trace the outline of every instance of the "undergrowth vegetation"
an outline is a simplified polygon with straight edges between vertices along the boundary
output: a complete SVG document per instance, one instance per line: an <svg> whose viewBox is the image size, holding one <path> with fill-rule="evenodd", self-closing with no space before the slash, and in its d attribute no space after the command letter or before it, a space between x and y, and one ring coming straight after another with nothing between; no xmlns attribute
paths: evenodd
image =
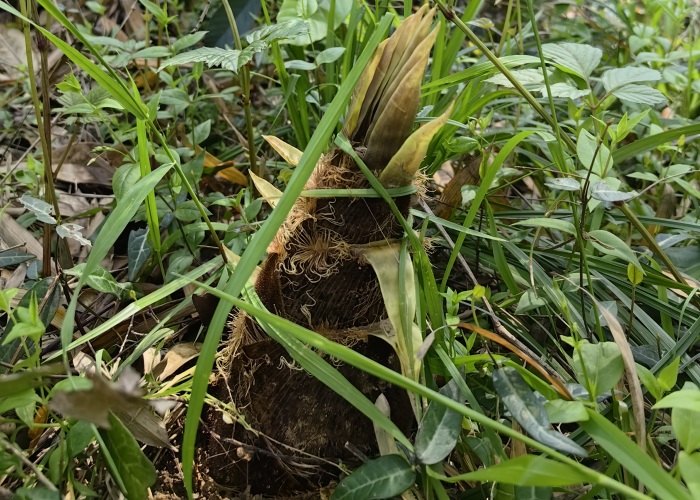
<svg viewBox="0 0 700 500"><path fill-rule="evenodd" d="M700 366L697 361L700 326L700 146L700 16L694 1L594 2L433 2L435 38L412 130L444 116L424 155L417 184L390 181L363 165L367 153L343 126L353 119L348 107L379 44L417 8L413 4L346 0L212 3L192 6L179 2L61 2L21 0L0 5L0 375L0 493L11 492L18 498L147 498L149 494L223 496L210 479L200 440L212 433L202 415L213 411L225 421L257 431L233 400L208 391L214 374L226 369L232 312L253 319L268 337L272 362L307 372L373 422L376 454L368 456L348 443L356 462L308 456L300 464L331 466L334 480L305 492L335 498L700 498ZM273 241L298 199L328 199L382 204L400 229L394 253L384 260L364 256L376 272L388 327L378 335L394 346L400 362L389 368L312 320L313 308L286 315L265 305L254 285ZM367 178L365 187L342 185L321 194L306 183L330 150L351 158ZM371 400L351 383L346 366L411 394L409 429L397 427L385 398ZM262 451L235 442L241 464ZM396 201L409 195L415 203L402 212ZM333 304L338 309L359 307L349 300ZM380 224L345 218L341 224Z"/></svg>

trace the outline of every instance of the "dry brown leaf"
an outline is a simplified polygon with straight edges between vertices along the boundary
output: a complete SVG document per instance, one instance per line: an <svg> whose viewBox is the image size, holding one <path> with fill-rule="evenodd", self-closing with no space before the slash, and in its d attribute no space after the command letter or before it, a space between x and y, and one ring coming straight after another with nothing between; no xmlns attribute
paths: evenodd
<svg viewBox="0 0 700 500"><path fill-rule="evenodd" d="M119 27L118 23L114 20L106 15L102 15L95 24L95 30L99 33L116 39L122 42L125 42L129 40L129 38Z"/></svg>
<svg viewBox="0 0 700 500"><path fill-rule="evenodd" d="M462 205L462 186L469 185L477 186L480 182L479 169L481 162L481 155L470 159L458 170L445 186L434 211L436 216L444 219L449 220L454 210Z"/></svg>
<svg viewBox="0 0 700 500"><path fill-rule="evenodd" d="M120 0L120 3L123 10L127 15L127 25L129 28L130 37L140 41L144 40L147 33L147 27L144 18L144 13L139 2L138 1L124 0Z"/></svg>
<svg viewBox="0 0 700 500"><path fill-rule="evenodd" d="M154 367L152 372L158 381L164 381L178 371L185 364L198 356L202 346L201 343L180 343L171 347L165 355L163 360Z"/></svg>
<svg viewBox="0 0 700 500"><path fill-rule="evenodd" d="M162 362L162 358L160 352L160 350L153 347L149 347L151 348L146 349L142 355L143 365L144 369L144 373L150 373L152 374L157 365Z"/></svg>
<svg viewBox="0 0 700 500"><path fill-rule="evenodd" d="M14 218L6 213L0 217L0 239L4 242L7 247L14 247L22 244L23 249L41 259L43 255L43 247L34 237L29 231L16 222Z"/></svg>
<svg viewBox="0 0 700 500"><path fill-rule="evenodd" d="M234 167L229 167L221 170L216 173L215 177L220 180L224 180L244 187L248 186L248 181L245 175L238 170Z"/></svg>
<svg viewBox="0 0 700 500"><path fill-rule="evenodd" d="M173 448L170 443L162 421L153 412L153 402L143 399L142 392L138 386L140 377L134 370L126 369L122 374L119 380L114 383L109 382L100 376L91 377L92 387L88 389L72 391L56 391L50 402L50 408L65 416L86 421L104 428L109 428L109 414L111 410L132 433L137 440L153 446Z"/></svg>
<svg viewBox="0 0 700 500"><path fill-rule="evenodd" d="M24 34L20 30L8 27L4 25L0 25L0 81L13 81L23 77L26 73L27 61ZM34 69L38 72L39 64L39 53L32 48Z"/></svg>

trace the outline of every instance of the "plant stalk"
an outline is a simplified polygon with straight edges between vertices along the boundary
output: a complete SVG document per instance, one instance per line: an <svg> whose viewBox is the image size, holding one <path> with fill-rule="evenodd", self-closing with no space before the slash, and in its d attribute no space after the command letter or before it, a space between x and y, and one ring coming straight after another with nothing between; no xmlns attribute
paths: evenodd
<svg viewBox="0 0 700 500"><path fill-rule="evenodd" d="M258 176L263 176L262 168L257 164L256 150L250 100L250 73L247 65L243 65L240 70L241 72L240 78L242 93L242 105L244 110L246 126L250 164L250 168L253 173ZM224 0L223 5L225 10L232 30L235 48L242 51L242 45L235 18L228 0Z"/></svg>
<svg viewBox="0 0 700 500"><path fill-rule="evenodd" d="M562 137L568 148L571 152L576 152L576 147L572 139L561 131L558 123L542 106L535 98L513 75L509 70L499 59L474 33L454 12L447 7L443 0L436 0L436 4L446 18L452 21L489 60L513 85L516 89L557 134Z"/></svg>

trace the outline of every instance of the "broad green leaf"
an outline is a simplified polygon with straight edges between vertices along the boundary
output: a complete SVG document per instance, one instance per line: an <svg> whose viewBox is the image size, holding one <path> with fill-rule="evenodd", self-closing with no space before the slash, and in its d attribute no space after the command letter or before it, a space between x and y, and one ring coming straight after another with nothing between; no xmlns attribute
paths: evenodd
<svg viewBox="0 0 700 500"><path fill-rule="evenodd" d="M638 285L642 282L644 277L644 273L638 268L634 264L629 263L627 267L627 276L629 281L634 285Z"/></svg>
<svg viewBox="0 0 700 500"><path fill-rule="evenodd" d="M527 290L521 297L516 308L515 314L523 314L536 308L541 307L547 304L547 300L543 297L539 297L534 290Z"/></svg>
<svg viewBox="0 0 700 500"><path fill-rule="evenodd" d="M593 70L597 68L602 58L602 50L585 44L567 43L560 43L558 44L543 44L542 49L544 57L551 60L562 68L579 76L586 80L588 80Z"/></svg>
<svg viewBox="0 0 700 500"><path fill-rule="evenodd" d="M10 288L8 289L0 290L0 310L5 311L3 312L9 313L12 308L11 303L12 299L16 296L19 291L19 288Z"/></svg>
<svg viewBox="0 0 700 500"><path fill-rule="evenodd" d="M646 453L641 450L622 430L592 409L588 409L589 420L578 423L583 429L596 443L602 447L635 477L643 480L645 486L659 498L679 500L691 498L687 490L682 486Z"/></svg>
<svg viewBox="0 0 700 500"><path fill-rule="evenodd" d="M454 477L462 481L483 481L512 484L524 486L543 486L560 487L589 482L590 478L585 474L567 464L561 463L542 456L530 455L523 455L489 467Z"/></svg>
<svg viewBox="0 0 700 500"><path fill-rule="evenodd" d="M685 451L680 451L678 458L678 465L682 476L691 493L694 500L700 499L700 453L689 453Z"/></svg>
<svg viewBox="0 0 700 500"><path fill-rule="evenodd" d="M115 172L112 179L112 187L115 197L118 202L126 196L141 177L139 165L135 163L128 163L119 167Z"/></svg>
<svg viewBox="0 0 700 500"><path fill-rule="evenodd" d="M90 275L84 278L87 285L97 291L114 295L118 297L121 297L125 289L124 285L118 283L114 277L108 271L101 267L97 267ZM84 263L63 271L67 275L79 277L83 276L85 265Z"/></svg>
<svg viewBox="0 0 700 500"><path fill-rule="evenodd" d="M284 67L289 70L308 71L312 71L317 68L316 64L307 61L301 60L290 60L284 62Z"/></svg>
<svg viewBox="0 0 700 500"><path fill-rule="evenodd" d="M533 218L517 222L515 225L520 225L530 227L541 227L549 229L553 229L574 235L576 234L576 229L571 222L559 219L549 218Z"/></svg>
<svg viewBox="0 0 700 500"><path fill-rule="evenodd" d="M94 439L93 426L86 422L80 420L71 426L67 434L67 448L69 458L74 458L80 454Z"/></svg>
<svg viewBox="0 0 700 500"><path fill-rule="evenodd" d="M15 392L12 396L3 397L0 401L0 415L12 410L29 407L34 408L37 402L41 401L33 388L31 389L26 389L20 392Z"/></svg>
<svg viewBox="0 0 700 500"><path fill-rule="evenodd" d="M60 364L53 364L49 365L44 365L43 367L5 375L0 375L0 401L7 397L13 396L40 386L44 383L42 378L58 374L63 370Z"/></svg>
<svg viewBox="0 0 700 500"><path fill-rule="evenodd" d="M196 125L193 130L193 144L199 145L203 142L209 137L211 130L211 119L208 119Z"/></svg>
<svg viewBox="0 0 700 500"><path fill-rule="evenodd" d="M398 496L414 484L416 476L415 471L402 456L393 454L380 457L366 462L351 474L340 482L333 492L330 500L383 499Z"/></svg>
<svg viewBox="0 0 700 500"><path fill-rule="evenodd" d="M178 204L175 210L174 214L177 219L183 222L191 222L199 220L201 217L201 215L197 208L196 204L191 200L187 200L182 203ZM206 214L210 216L210 213Z"/></svg>
<svg viewBox="0 0 700 500"><path fill-rule="evenodd" d="M604 181L598 181L591 186L590 191L591 197L598 200L611 203L628 201L638 196L637 191L623 192L613 189Z"/></svg>
<svg viewBox="0 0 700 500"><path fill-rule="evenodd" d="M171 55L171 51L168 47L162 46L151 46L135 52L131 54L130 59L133 60L142 58L147 59L163 58Z"/></svg>
<svg viewBox="0 0 700 500"><path fill-rule="evenodd" d="M543 82L544 77L541 69L524 69L522 70L514 70L510 72L515 78L519 82L524 85L528 85L539 84ZM515 88L511 81L507 79L504 75L499 73L485 80L493 84L509 88Z"/></svg>
<svg viewBox="0 0 700 500"><path fill-rule="evenodd" d="M585 170L590 171L603 178L605 172L612 166L611 156L610 151L605 144L599 144L598 140L586 130L582 129L578 137L576 145L577 155L581 164Z"/></svg>
<svg viewBox="0 0 700 500"><path fill-rule="evenodd" d="M49 453L48 460L48 476L54 484L60 484L66 468L68 460L65 440L60 440L57 446L52 449Z"/></svg>
<svg viewBox="0 0 700 500"><path fill-rule="evenodd" d="M620 350L615 342L601 342L593 344L583 340L581 345L575 349L573 356L573 368L579 383L584 384L595 399L606 391L611 391L621 378L624 372L624 364Z"/></svg>
<svg viewBox="0 0 700 500"><path fill-rule="evenodd" d="M286 21L298 21L303 18L308 25L308 34L299 36L290 41L291 44L304 46L327 37L331 6L331 0L320 0L317 4L317 9L311 9L306 8L301 4L306 0L284 0L281 5L277 18L277 23L282 23ZM333 32L341 25L348 16L352 8L353 4L352 0L334 0L335 9L333 22L331 27ZM302 17L299 12L306 12L310 14L310 17Z"/></svg>
<svg viewBox="0 0 700 500"><path fill-rule="evenodd" d="M176 39L172 42L172 49L174 53L177 53L196 44L203 39L207 32L205 31L200 31L188 34L180 37Z"/></svg>
<svg viewBox="0 0 700 500"><path fill-rule="evenodd" d="M51 490L45 487L39 486L32 487L21 487L16 489L13 493L12 500L62 500L63 497L58 490Z"/></svg>
<svg viewBox="0 0 700 500"><path fill-rule="evenodd" d="M619 88L632 83L657 81L661 78L661 74L657 71L652 69L640 67L629 67L625 68L618 68L609 70L603 73L602 77L602 81L606 91L611 92Z"/></svg>
<svg viewBox="0 0 700 500"><path fill-rule="evenodd" d="M620 99L629 102L649 105L651 106L666 103L667 99L663 93L656 89L645 85L632 84L628 84L614 89L611 93Z"/></svg>
<svg viewBox="0 0 700 500"><path fill-rule="evenodd" d="M70 238L75 240L82 245L90 247L92 243L82 235L83 226L77 224L67 223L57 225L56 230L57 235L62 238Z"/></svg>
<svg viewBox="0 0 700 500"><path fill-rule="evenodd" d="M547 401L544 405L547 412L550 423L556 424L565 423L569 423L583 421L588 419L588 415L586 411L585 406L582 401L570 401L555 399L556 400Z"/></svg>
<svg viewBox="0 0 700 500"><path fill-rule="evenodd" d="M545 180L545 184L552 189L556 190L571 191L578 191L582 188L580 182L576 179L568 177L560 177L556 178L548 178Z"/></svg>
<svg viewBox="0 0 700 500"><path fill-rule="evenodd" d="M110 413L109 417L110 429L106 430L100 429L99 432L114 461L117 471L122 480L126 490L121 493L131 500L148 499L148 488L154 484L157 478L156 469L143 452L135 438L118 418Z"/></svg>
<svg viewBox="0 0 700 500"><path fill-rule="evenodd" d="M148 228L139 228L141 229L132 230L129 235L127 251L128 261L128 279L131 283L136 279L143 266L151 254L151 248L148 239Z"/></svg>
<svg viewBox="0 0 700 500"><path fill-rule="evenodd" d="M158 69L160 71L167 67L173 66L177 66L201 62L205 64L209 67L219 67L237 73L239 69L250 61L255 53L263 50L267 47L261 43L255 45L249 45L245 50L229 49L225 49L217 47L201 47L197 49L179 54L163 61Z"/></svg>
<svg viewBox="0 0 700 500"><path fill-rule="evenodd" d="M680 444L682 449L688 452L692 452L700 448L700 427L697 426L700 419L700 412L678 407L672 410L672 426L674 433ZM679 392L694 391L698 389L692 384L688 383L689 389L685 389Z"/></svg>
<svg viewBox="0 0 700 500"><path fill-rule="evenodd" d="M37 257L33 254L29 253L18 250L7 250L0 252L0 269L6 267L14 266L32 259ZM1 306L0 310L2 310Z"/></svg>
<svg viewBox="0 0 700 500"><path fill-rule="evenodd" d="M627 113L625 113L620 121L617 125L613 126L611 132L615 138L615 142L620 143L639 123L648 114L649 108L641 112L633 114L630 118L627 117Z"/></svg>
<svg viewBox="0 0 700 500"><path fill-rule="evenodd" d="M51 224L56 224L57 220L53 216L54 207L45 201L35 198L30 195L25 193L19 200L27 209L33 213L40 222Z"/></svg>
<svg viewBox="0 0 700 500"><path fill-rule="evenodd" d="M604 254L612 254L622 259L626 262L632 264L636 267L641 270L642 268L636 256L631 248L617 236L605 230L595 230L587 233L587 237L596 248Z"/></svg>
<svg viewBox="0 0 700 500"><path fill-rule="evenodd" d="M587 456L586 451L573 441L559 432L550 429L550 425L546 411L541 400L536 397L516 369L509 367L503 367L492 372L494 387L515 420L536 440L559 451L580 456Z"/></svg>
<svg viewBox="0 0 700 500"><path fill-rule="evenodd" d="M250 33L246 37L247 41L252 44L253 42L262 41L269 45L274 42L283 43L308 34L309 30L307 23L297 19L283 22L263 27Z"/></svg>
<svg viewBox="0 0 700 500"><path fill-rule="evenodd" d="M565 82L561 82L550 85L549 90L551 93L552 97L559 98L566 98L575 100L590 94L592 90L588 89L579 89ZM548 92L546 85L542 85L534 91L540 93L546 97Z"/></svg>
<svg viewBox="0 0 700 500"><path fill-rule="evenodd" d="M629 177L637 179L646 180L652 182L656 182L660 179L655 174L648 172L633 172L625 175L627 176L625 177Z"/></svg>
<svg viewBox="0 0 700 500"><path fill-rule="evenodd" d="M663 395L663 392L659 384L657 379L651 371L647 368L637 363L636 366L637 373L641 382L644 386L654 398L657 401L661 399Z"/></svg>
<svg viewBox="0 0 700 500"><path fill-rule="evenodd" d="M320 65L334 62L340 58L344 53L346 49L345 47L332 47L322 51L316 56L315 60L316 64L320 66Z"/></svg>
<svg viewBox="0 0 700 500"><path fill-rule="evenodd" d="M675 387L677 380L680 363L680 357L676 357L672 362L662 369L658 376L658 380L661 388L665 392L671 391Z"/></svg>
<svg viewBox="0 0 700 500"><path fill-rule="evenodd" d="M418 428L415 441L415 454L419 462L425 464L436 464L446 458L454 448L461 431L462 416L458 413L432 401L428 407ZM454 379L440 389L440 393L456 401L462 401L456 379Z"/></svg>

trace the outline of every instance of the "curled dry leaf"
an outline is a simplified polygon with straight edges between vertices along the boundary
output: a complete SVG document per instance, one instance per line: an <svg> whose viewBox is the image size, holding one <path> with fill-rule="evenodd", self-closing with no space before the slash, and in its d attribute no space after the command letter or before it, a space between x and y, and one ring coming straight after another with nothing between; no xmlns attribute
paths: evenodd
<svg viewBox="0 0 700 500"><path fill-rule="evenodd" d="M89 389L72 391L56 391L49 404L50 408L67 417L83 420L105 428L109 428L109 413L113 412L139 441L157 447L174 448L169 441L167 433L161 420L153 412L154 402L144 399L138 386L140 377L134 370L126 369L118 381L113 383L105 380L100 375L91 377L92 385ZM159 401L158 409L165 409Z"/></svg>
<svg viewBox="0 0 700 500"><path fill-rule="evenodd" d="M158 381L164 381L179 370L185 364L198 356L202 346L202 343L180 343L171 347L165 355L162 361L155 365L152 372Z"/></svg>

